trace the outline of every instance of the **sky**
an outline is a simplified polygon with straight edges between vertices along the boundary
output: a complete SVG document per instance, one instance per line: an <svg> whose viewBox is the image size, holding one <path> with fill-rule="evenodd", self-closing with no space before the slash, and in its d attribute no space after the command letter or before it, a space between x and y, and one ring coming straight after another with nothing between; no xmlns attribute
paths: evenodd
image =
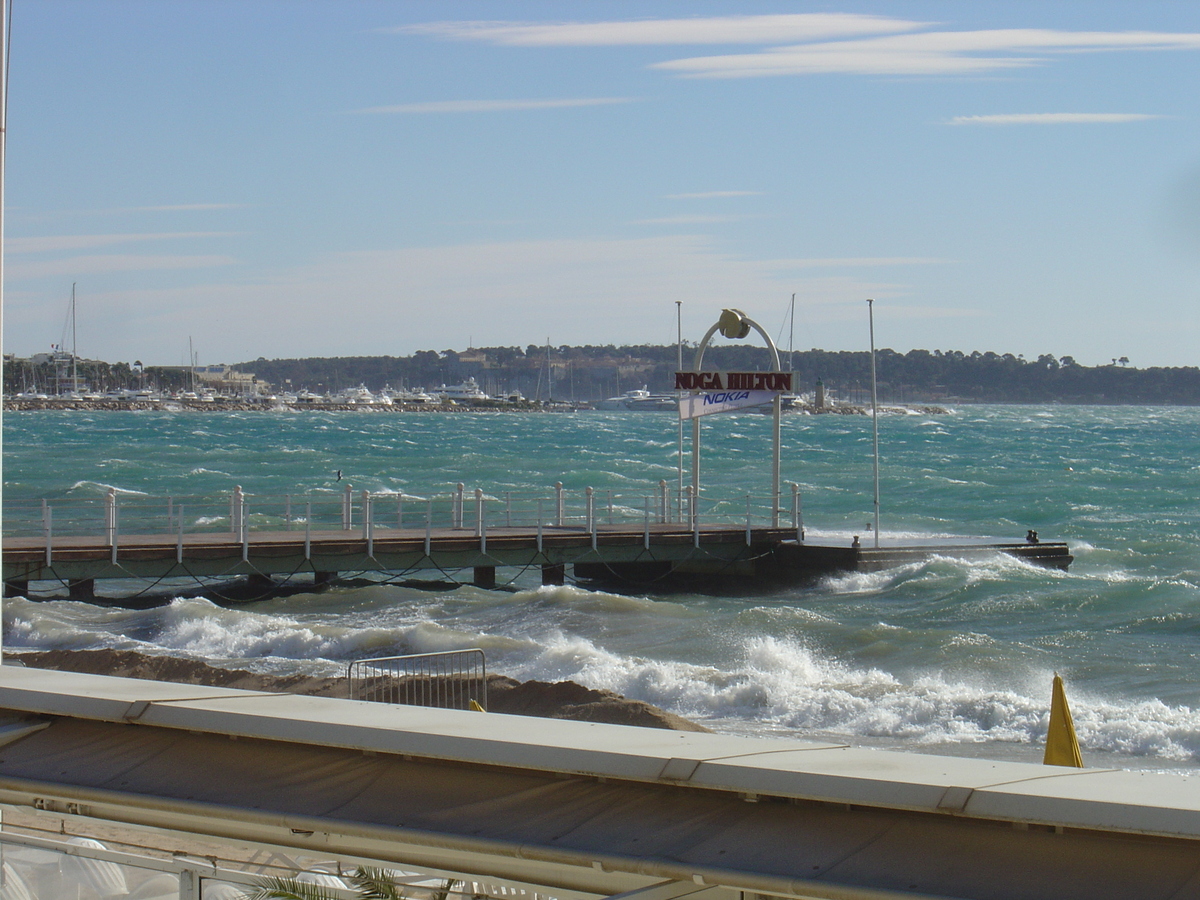
<svg viewBox="0 0 1200 900"><path fill-rule="evenodd" d="M12 21L5 222L3 351L25 357L63 341L73 284L76 288L78 353L87 359L185 365L190 342L201 365L283 357L396 355L480 346L674 343L679 309L684 339L697 340L726 306L743 309L786 347L864 351L869 345L866 298L873 298L877 347L1069 356L1092 366L1125 356L1134 367L1200 365L1200 4L1180 2L618 2L153 0L15 0Z"/></svg>

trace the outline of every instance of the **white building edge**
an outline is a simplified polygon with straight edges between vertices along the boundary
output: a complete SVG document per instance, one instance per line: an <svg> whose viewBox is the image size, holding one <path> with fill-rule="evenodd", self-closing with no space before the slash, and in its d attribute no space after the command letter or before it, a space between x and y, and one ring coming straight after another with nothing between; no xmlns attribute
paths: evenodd
<svg viewBox="0 0 1200 900"><path fill-rule="evenodd" d="M630 893L639 900L740 900L753 894L800 898L1164 898L1200 897L1200 779L1179 775L1069 768L858 749L831 743L759 739L253 692L1 666L0 679L0 808L46 823L43 837L0 834L5 860L48 850L137 865L138 856L55 842L99 823L337 861L348 869L362 862L468 881L467 895L553 897L574 900ZM182 857L171 862L179 888L159 896L201 900L208 879L238 881L212 865Z"/></svg>

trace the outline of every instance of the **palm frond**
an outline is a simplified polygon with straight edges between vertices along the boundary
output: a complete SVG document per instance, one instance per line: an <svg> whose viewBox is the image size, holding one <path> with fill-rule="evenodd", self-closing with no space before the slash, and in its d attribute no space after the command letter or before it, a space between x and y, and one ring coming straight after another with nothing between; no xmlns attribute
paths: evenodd
<svg viewBox="0 0 1200 900"><path fill-rule="evenodd" d="M246 900L340 900L337 896L324 886L300 881L293 877L266 876L256 880L255 886L245 894Z"/></svg>
<svg viewBox="0 0 1200 900"><path fill-rule="evenodd" d="M442 887L432 894L431 900L447 900L448 896L461 881L456 879L446 879Z"/></svg>
<svg viewBox="0 0 1200 900"><path fill-rule="evenodd" d="M404 900L404 895L396 882L392 873L385 869L373 867L360 866L350 877L351 881L358 890L363 900Z"/></svg>

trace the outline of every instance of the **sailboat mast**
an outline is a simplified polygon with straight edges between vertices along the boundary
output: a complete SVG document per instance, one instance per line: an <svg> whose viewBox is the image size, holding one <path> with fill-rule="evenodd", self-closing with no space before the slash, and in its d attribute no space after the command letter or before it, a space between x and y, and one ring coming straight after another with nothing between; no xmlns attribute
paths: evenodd
<svg viewBox="0 0 1200 900"><path fill-rule="evenodd" d="M72 288L71 311L72 343L72 393L78 393L77 359L77 340L76 317L76 283L73 283Z"/></svg>

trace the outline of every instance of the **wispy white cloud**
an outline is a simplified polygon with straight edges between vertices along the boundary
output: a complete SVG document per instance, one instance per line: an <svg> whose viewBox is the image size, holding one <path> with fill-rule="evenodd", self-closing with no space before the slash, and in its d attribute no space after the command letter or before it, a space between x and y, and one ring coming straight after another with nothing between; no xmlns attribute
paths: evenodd
<svg viewBox="0 0 1200 900"><path fill-rule="evenodd" d="M503 100L467 100L433 101L365 108L353 112L369 114L413 114L497 112L602 106L633 102L635 98L607 97L603 98L529 99Z"/></svg>
<svg viewBox="0 0 1200 900"><path fill-rule="evenodd" d="M473 40L513 46L580 46L718 44L776 44L783 41L824 39L901 32L921 27L921 23L881 16L846 13L816 13L808 14L755 15L593 22L530 23L487 21L438 22L379 29L387 33L420 34L459 40Z"/></svg>
<svg viewBox="0 0 1200 900"><path fill-rule="evenodd" d="M682 225L713 224L737 221L741 221L746 217L734 215L708 214L686 214L674 216L636 220L634 224L655 225Z"/></svg>
<svg viewBox="0 0 1200 900"><path fill-rule="evenodd" d="M1008 114L957 116L951 119L949 124L961 125L968 124L991 125L1060 124L1115 124L1160 119L1165 117L1155 114L1105 113L1027 113L1023 114Z"/></svg>
<svg viewBox="0 0 1200 900"><path fill-rule="evenodd" d="M248 204L226 203L194 203L192 204L162 205L154 206L131 207L126 210L109 210L113 212L129 211L136 212L162 212L185 211L204 211L248 208Z"/></svg>
<svg viewBox="0 0 1200 900"><path fill-rule="evenodd" d="M188 239L232 236L234 232L181 232L174 233L114 234L64 235L29 237L10 237L5 239L5 249L8 253L20 254L89 249L128 243L176 239Z"/></svg>
<svg viewBox="0 0 1200 900"><path fill-rule="evenodd" d="M944 265L952 262L952 260L930 257L845 257L843 258L809 258L774 260L773 264L781 268L803 269L818 268L846 268L933 265Z"/></svg>
<svg viewBox="0 0 1200 900"><path fill-rule="evenodd" d="M886 75L952 75L975 74L1044 64L1051 55L1085 51L1106 52L1137 50L1200 50L1200 33L1123 32L1078 32L1038 29L999 29L975 31L930 31L857 40L819 42L789 46L772 47L756 53L686 58L656 63L651 67L694 78L734 78L831 73Z"/></svg>
<svg viewBox="0 0 1200 900"><path fill-rule="evenodd" d="M230 265L237 261L232 257L221 255L114 255L91 255L33 262L15 263L7 267L5 278L15 280L55 276L72 277L95 274L160 270L194 269Z"/></svg>
<svg viewBox="0 0 1200 900"><path fill-rule="evenodd" d="M665 195L665 199L715 199L746 196L758 196L764 193L760 191L740 190L727 190L723 191L716 191L689 193L684 193Z"/></svg>
<svg viewBox="0 0 1200 900"><path fill-rule="evenodd" d="M1064 53L1200 49L1199 33L1135 31L1073 31L1046 29L937 30L932 24L882 16L830 13L654 19L629 21L536 23L489 21L438 22L387 29L392 32L527 47L574 46L765 45L755 52L682 58L657 62L650 67L690 78L735 78L832 73L880 75L970 75L1041 65Z"/></svg>

